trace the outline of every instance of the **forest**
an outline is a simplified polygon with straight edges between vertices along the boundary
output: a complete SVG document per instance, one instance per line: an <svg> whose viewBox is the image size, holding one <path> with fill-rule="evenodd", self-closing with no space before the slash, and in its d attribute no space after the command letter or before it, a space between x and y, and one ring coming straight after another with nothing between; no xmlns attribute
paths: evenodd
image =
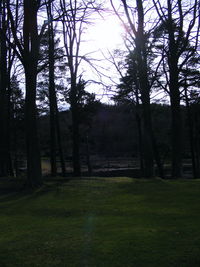
<svg viewBox="0 0 200 267"><path fill-rule="evenodd" d="M7 267L152 267L200 267L200 69L200 0L13 0L0 0L0 230L0 267Z"/></svg>
<svg viewBox="0 0 200 267"><path fill-rule="evenodd" d="M0 177L18 177L25 174L27 187L36 188L43 184L43 164L49 164L48 174L54 177L58 175L79 177L83 175L90 176L99 169L111 169L129 168L131 172L145 178L166 177L175 179L183 177L200 178L200 102L199 92L200 78L199 68L200 64L199 44L200 20L200 4L198 0L186 1L161 0L143 1L139 0L135 1L71 0L0 0L0 159ZM105 16L114 16L120 23L123 34L121 38L124 46L109 52L109 58L104 58L103 65L107 61L118 74L117 82L112 79L112 72L93 62L102 60L91 55L94 49L84 40L90 27L94 27L97 19L103 20ZM100 87L102 96L107 94L109 102L102 102L98 92ZM87 53L81 48L88 44ZM91 72L91 68L96 74L94 79ZM110 78L109 83L103 77Z"/></svg>

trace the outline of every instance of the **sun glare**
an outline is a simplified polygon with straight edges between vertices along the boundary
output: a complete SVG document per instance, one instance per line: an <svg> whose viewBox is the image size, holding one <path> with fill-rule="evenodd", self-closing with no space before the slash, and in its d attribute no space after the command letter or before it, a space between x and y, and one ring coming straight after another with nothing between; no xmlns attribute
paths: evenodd
<svg viewBox="0 0 200 267"><path fill-rule="evenodd" d="M122 44L122 34L123 30L118 20L115 16L111 16L109 17L108 17L104 20L98 21L91 29L89 35L91 40L95 46L96 49L102 49L100 50L107 49L115 49L121 42Z"/></svg>
<svg viewBox="0 0 200 267"><path fill-rule="evenodd" d="M111 84L110 75L112 76L112 84L115 79L118 81L118 73L112 62L109 60L110 56L115 49L123 48L124 45L122 36L123 32L123 28L120 23L117 17L113 15L108 16L104 19L96 19L95 23L89 28L85 36L86 40L83 44L84 46L82 51L90 60L90 65L87 61L82 63L82 70L84 74L85 79L92 80L94 81L99 79L99 75L101 76L100 85L92 84L86 88L91 92L94 92L100 100L107 103L110 101L107 94L103 91L103 87L102 83L107 84Z"/></svg>

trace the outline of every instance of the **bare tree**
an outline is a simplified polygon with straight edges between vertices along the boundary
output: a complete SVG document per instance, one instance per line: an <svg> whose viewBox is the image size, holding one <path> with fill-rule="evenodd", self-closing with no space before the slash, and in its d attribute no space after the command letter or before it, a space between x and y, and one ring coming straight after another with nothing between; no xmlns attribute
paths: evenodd
<svg viewBox="0 0 200 267"><path fill-rule="evenodd" d="M63 31L64 43L66 54L67 62L69 70L70 75L70 82L69 99L71 107L72 121L72 128L73 150L73 164L74 176L80 176L81 172L80 155L80 133L79 128L80 120L79 122L78 101L78 90L79 72L79 68L81 61L84 57L82 56L80 51L83 35L87 26L90 22L89 18L98 8L96 5L96 1L92 0L87 2L82 0L71 0L67 2L63 0L60 0L60 5L59 7L61 11L59 16L62 23Z"/></svg>
<svg viewBox="0 0 200 267"><path fill-rule="evenodd" d="M51 1L46 2L46 6L48 22L48 50L48 54L49 60L48 58L49 64L49 96L50 116L50 150L51 168L51 172L52 176L56 176L57 172L56 157L56 105L56 101L57 103L56 96L55 88L54 73L55 62L54 55L54 39L53 22L52 9L52 5Z"/></svg>
<svg viewBox="0 0 200 267"><path fill-rule="evenodd" d="M11 34L8 21L8 16L6 6L6 1L0 1L0 60L0 115L1 113L0 120L1 129L0 136L0 176L14 175L13 170L12 164L11 149L11 133L10 129L11 111L11 96L12 92L11 87L11 71L15 57L14 49L8 44L10 43L6 40L10 38Z"/></svg>
<svg viewBox="0 0 200 267"><path fill-rule="evenodd" d="M62 146L61 141L60 125L59 120L59 115L57 103L57 99L55 85L55 50L55 41L54 36L55 34L53 22L54 16L53 18L53 13L52 8L53 10L52 0L48 0L50 1L46 1L46 6L48 22L48 47L49 81L49 95L50 117L50 134L51 142L50 140L51 154L51 173L54 177L57 173L57 164L56 160L57 144L58 142L58 148L60 159L62 174L64 176L66 171L65 170L65 163L64 159Z"/></svg>
<svg viewBox="0 0 200 267"><path fill-rule="evenodd" d="M184 66L194 54L197 47L199 36L200 19L199 18L200 3L196 0L190 1L183 1L179 0L177 1L169 0L165 3L158 0L153 0L157 13L159 16L161 21L160 28L163 32L164 38L164 43L162 40L162 45L164 57L165 60L163 66L166 77L166 81L169 91L170 100L171 104L172 124L172 178L181 177L182 173L182 120L180 104L181 102L181 91L180 74ZM187 48L190 43L190 49Z"/></svg>
<svg viewBox="0 0 200 267"><path fill-rule="evenodd" d="M145 18L144 1L138 0L135 1L135 6L130 6L126 0L121 0L124 12L123 17L124 15L127 21L126 23L124 19L120 13L117 9L112 0L111 0L111 4L116 14L122 22L127 30L129 34L130 43L132 46L132 52L134 49L135 57L135 64L137 75L137 85L141 95L142 107L142 143L143 153L142 151L144 162L143 167L144 171L143 175L146 177L152 177L154 174L154 169L153 167L155 158L159 171L159 175L163 177L163 172L162 167L159 156L155 139L153 134L151 118L150 94L151 86L149 79L148 62L148 46L149 42L148 37L150 34L152 29L145 30ZM133 76L135 75L133 72Z"/></svg>
<svg viewBox="0 0 200 267"><path fill-rule="evenodd" d="M8 80L7 73L8 75L7 68L7 52L8 52L6 39L7 31L7 16L6 12L5 3L2 1L0 1L0 38L0 91L0 115L1 113L0 120L1 129L0 134L0 176L7 176L9 171L8 172L9 166L8 155L8 146L7 148L8 142L7 138L9 130L7 122L8 120Z"/></svg>
<svg viewBox="0 0 200 267"><path fill-rule="evenodd" d="M15 6L15 10L12 9L11 4L9 0L6 0L7 7L11 30L12 30L12 38L10 42L10 46L16 46L15 52L22 63L24 68L25 74L26 91L25 102L25 119L26 139L27 161L27 179L29 187L36 187L42 184L41 162L37 126L36 92L37 72L40 37L43 33L44 27L42 29L39 36L38 30L37 17L40 6L40 0L32 0L16 1ZM23 22L23 35L18 27L21 27L19 18L19 14L21 19ZM21 11L21 7L23 9L22 13L18 13Z"/></svg>

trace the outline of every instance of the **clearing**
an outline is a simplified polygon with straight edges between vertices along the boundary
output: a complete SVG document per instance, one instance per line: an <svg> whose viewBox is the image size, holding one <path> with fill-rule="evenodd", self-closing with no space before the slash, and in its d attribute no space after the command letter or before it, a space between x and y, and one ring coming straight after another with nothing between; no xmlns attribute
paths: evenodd
<svg viewBox="0 0 200 267"><path fill-rule="evenodd" d="M64 183L46 182L45 186L36 192L32 193L17 192L13 190L15 181L7 183L4 179L0 183L0 227L1 231L0 240L0 266L5 267L32 267L36 266L47 267L56 267L117 266L121 267L130 266L160 266L177 266L186 267L200 266L200 180L166 180L156 179L148 180L123 178L103 178L72 180Z"/></svg>

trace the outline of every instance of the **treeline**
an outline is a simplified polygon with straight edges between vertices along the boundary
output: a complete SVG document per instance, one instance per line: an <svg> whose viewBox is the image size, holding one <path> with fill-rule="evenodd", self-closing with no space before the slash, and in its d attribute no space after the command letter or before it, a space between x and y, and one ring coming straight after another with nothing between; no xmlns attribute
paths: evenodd
<svg viewBox="0 0 200 267"><path fill-rule="evenodd" d="M54 177L57 173L57 150L62 167L62 174L65 175L65 154L62 133L64 127L61 123L59 109L63 102L68 103L70 107L71 150L74 176L81 176L81 140L86 136L89 143L93 115L98 105L95 95L86 91L87 84L92 81L85 81L83 77L84 73L80 67L83 60L92 65L92 60L82 53L83 34L87 35L87 30L95 16L110 12L104 1L60 0L0 0L0 127L0 176L13 175L13 158L11 146L12 141L17 149L21 134L15 126L16 121L24 118L24 126L25 138L24 147L26 152L27 168L27 184L33 188L42 185L41 154L38 130L38 122L39 112L49 112L49 119L51 173ZM117 3L111 0L110 7L113 13L121 21L125 33L124 40L126 51L116 50L110 57L109 61L113 63L121 78L113 93L112 99L117 105L121 105L134 114L135 118L135 130L132 138L137 133L137 142L129 141L133 148L136 144L140 160L140 167L144 177L153 177L155 173L155 163L160 177L165 177L163 155L166 149L161 141L161 128L165 129L165 135L170 127L169 139L166 150L170 150L171 174L173 178L181 177L186 143L190 146L190 154L192 161L193 177L199 177L199 122L198 118L199 92L199 61L200 4L198 0L186 1L147 1L138 0L130 2L122 0ZM162 126L162 121L154 122L155 118L152 102L153 95L160 103L165 95L168 99L170 109L169 122ZM103 129L107 131L114 125L112 121L104 127L99 121L97 132ZM108 135L102 141L97 154L107 143L114 144ZM24 80L25 86L25 98L19 85L18 80ZM186 131L183 124L186 117L188 122ZM103 73L94 67L100 77ZM118 136L119 144L124 138ZM94 82L102 83L102 79Z"/></svg>
<svg viewBox="0 0 200 267"><path fill-rule="evenodd" d="M86 166L88 171L88 162L92 170L95 171L95 165L98 165L101 159L113 159L124 158L124 160L132 158L132 162L136 163L134 167L142 169L142 159L140 143L140 139L136 114L136 109L135 105L129 106L122 104L109 105L97 103L91 114L89 120L83 120L80 124L80 161L82 165ZM171 159L172 148L171 145L171 125L170 106L165 104L156 104L151 104L152 116L152 123L161 159L165 172L169 177L169 166ZM182 104L181 111L183 119L183 152L182 156L185 161L185 169L194 177L192 162L193 157L190 136L190 123L194 124L192 128L196 146L195 150L199 156L200 142L200 116L199 118L200 107L199 103L195 103L189 107L192 118L192 122L188 116L187 107ZM13 134L11 141L11 151L13 162L13 170L15 174L20 176L23 169L26 152L25 141L23 133L25 127L23 114L15 118L12 127ZM72 120L70 110L59 112L60 127L61 131L60 133L63 151L63 157L67 168L71 167L72 155ZM38 119L41 153L41 157L45 159L50 159L51 152L50 149L51 138L49 129L50 127L50 114L40 115ZM57 161L57 165L60 166L59 148L57 147L55 153ZM155 170L155 176L159 173ZM58 174L64 174L59 172Z"/></svg>

